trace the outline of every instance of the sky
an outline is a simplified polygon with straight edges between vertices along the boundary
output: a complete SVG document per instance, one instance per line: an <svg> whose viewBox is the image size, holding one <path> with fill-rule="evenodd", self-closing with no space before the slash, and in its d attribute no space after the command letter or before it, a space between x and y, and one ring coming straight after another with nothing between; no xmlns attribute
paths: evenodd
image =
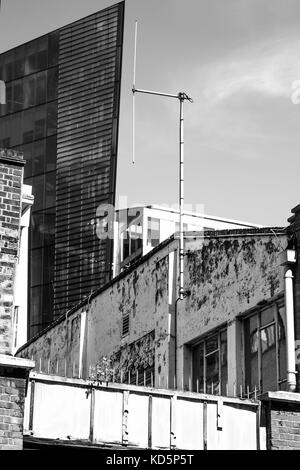
<svg viewBox="0 0 300 470"><path fill-rule="evenodd" d="M194 99L193 103L185 102L184 138L185 142L185 203L190 211L201 206L206 214L265 225L285 226L293 208L300 203L300 70L300 1L294 0L126 0L118 159L117 191L116 206L121 207L142 204L177 205L178 198L179 102L173 99L138 94L136 98L136 163L132 165L132 97L134 30L135 20L138 20L137 67L136 87L176 94L182 90ZM115 3L109 0L3 0L0 15L0 53Z"/></svg>

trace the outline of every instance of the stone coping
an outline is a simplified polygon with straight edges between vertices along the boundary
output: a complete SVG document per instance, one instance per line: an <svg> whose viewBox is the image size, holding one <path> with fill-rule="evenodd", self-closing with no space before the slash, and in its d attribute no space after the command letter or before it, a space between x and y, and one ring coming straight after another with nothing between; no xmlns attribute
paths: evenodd
<svg viewBox="0 0 300 470"><path fill-rule="evenodd" d="M279 391L270 391L264 393L257 398L262 401L275 401L299 403L300 405L300 393L293 392Z"/></svg>
<svg viewBox="0 0 300 470"><path fill-rule="evenodd" d="M18 357L1 354L0 355L0 367L6 367L22 369L26 369L30 370L34 368L35 366L35 362L31 360L20 358Z"/></svg>

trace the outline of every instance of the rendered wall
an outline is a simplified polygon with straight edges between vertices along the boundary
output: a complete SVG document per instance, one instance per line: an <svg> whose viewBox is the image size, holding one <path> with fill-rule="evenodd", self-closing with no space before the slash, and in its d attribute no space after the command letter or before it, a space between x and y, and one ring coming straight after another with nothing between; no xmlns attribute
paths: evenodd
<svg viewBox="0 0 300 470"><path fill-rule="evenodd" d="M133 364L138 356L143 357L148 353L147 360L155 361L155 386L173 388L175 360L174 344L176 289L177 283L175 251L177 247L177 239L165 243L148 255L139 263L119 276L97 295L67 318L63 317L59 323L20 351L19 356L31 358L32 354L37 362L45 354L53 360L58 359L63 370L65 358L70 365L75 361L75 373L79 359L80 339L80 318L82 309L87 312L87 320L82 349L83 377L88 377L88 367L95 364L102 356L110 357L117 354L124 358L122 366L124 373L128 363ZM228 363L232 370L228 380L235 381L241 353L236 344L238 334L236 317L264 300L269 299L283 291L283 277L282 268L278 265L277 256L284 246L286 237L279 229L275 235L266 230L260 229L251 231L234 231L210 234L211 237L190 239L186 242L186 288L191 291L191 295L178 303L177 320L177 372L180 389L183 381L186 389L189 385L189 349L186 344L215 328L222 325L228 324ZM149 354L149 342L140 340L155 331L154 350L154 359ZM129 334L122 338L122 315L129 312ZM139 351L135 350L135 346L142 347ZM43 367L42 371L47 373L47 368ZM73 334L70 330L73 322ZM135 351L133 357L129 351Z"/></svg>

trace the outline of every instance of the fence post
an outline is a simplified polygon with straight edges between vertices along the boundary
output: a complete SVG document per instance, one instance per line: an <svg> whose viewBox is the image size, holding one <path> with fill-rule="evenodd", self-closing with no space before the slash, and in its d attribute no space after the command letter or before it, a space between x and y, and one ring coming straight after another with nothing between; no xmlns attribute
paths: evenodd
<svg viewBox="0 0 300 470"><path fill-rule="evenodd" d="M207 401L203 402L203 450L207 450L207 402L205 402Z"/></svg>
<svg viewBox="0 0 300 470"><path fill-rule="evenodd" d="M170 413L171 417L170 430L170 447L171 449L175 449L176 447L176 412L177 396L175 395L173 395L170 400L170 406L171 408Z"/></svg>
<svg viewBox="0 0 300 470"><path fill-rule="evenodd" d="M148 402L148 448L152 449L152 395L149 395Z"/></svg>
<svg viewBox="0 0 300 470"><path fill-rule="evenodd" d="M94 436L94 418L95 400L95 390L92 385L91 388L91 395L90 414L90 429L89 438L90 442L93 442Z"/></svg>
<svg viewBox="0 0 300 470"><path fill-rule="evenodd" d="M129 391L123 391L123 407L122 426L122 444L126 446L127 446L128 442L128 414L129 410L128 409L129 395Z"/></svg>
<svg viewBox="0 0 300 470"><path fill-rule="evenodd" d="M30 405L29 416L29 424L28 426L30 431L34 430L33 429L33 421L34 407L35 389L35 382L33 379L31 382Z"/></svg>

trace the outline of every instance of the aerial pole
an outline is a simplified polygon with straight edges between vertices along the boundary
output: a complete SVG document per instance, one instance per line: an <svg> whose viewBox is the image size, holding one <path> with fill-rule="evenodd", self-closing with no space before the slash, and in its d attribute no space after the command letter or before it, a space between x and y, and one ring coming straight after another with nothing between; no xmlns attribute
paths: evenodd
<svg viewBox="0 0 300 470"><path fill-rule="evenodd" d="M132 89L133 97L133 154L132 163L135 163L135 93L141 93L177 99L179 102L179 174L179 230L180 234L179 239L179 283L178 296L181 301L185 295L184 284L184 247L183 224L184 202L184 101L187 100L193 103L193 100L184 92L180 92L176 94L167 93L155 91L136 88L135 84L136 80L136 63L137 41L137 20L135 24L134 59L133 85Z"/></svg>

